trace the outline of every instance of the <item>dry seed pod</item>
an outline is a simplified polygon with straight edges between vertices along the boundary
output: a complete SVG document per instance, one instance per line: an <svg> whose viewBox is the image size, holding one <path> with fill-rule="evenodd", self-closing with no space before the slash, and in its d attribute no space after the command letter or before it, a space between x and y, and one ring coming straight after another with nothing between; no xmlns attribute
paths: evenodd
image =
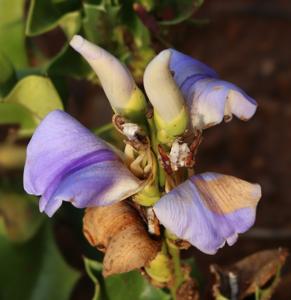
<svg viewBox="0 0 291 300"><path fill-rule="evenodd" d="M87 209L83 220L83 232L90 244L105 252L103 267L103 275L106 276L126 272L146 266L156 255L160 248L160 243L151 239L140 216L134 208L129 205L125 200L110 206L90 208Z"/></svg>
<svg viewBox="0 0 291 300"><path fill-rule="evenodd" d="M158 242L152 240L149 236L144 227L140 224L134 224L121 231L113 237L109 243L108 247L105 254L103 265L103 275L106 277L113 274L126 272L146 266L150 261L154 259L160 247Z"/></svg>
<svg viewBox="0 0 291 300"><path fill-rule="evenodd" d="M127 227L132 224L135 224L138 217L139 217L132 207L123 201L109 206L95 207L86 209L85 214L83 220L83 232L86 238L92 246L96 247L100 250L104 251L107 247L110 240L114 236L123 229Z"/></svg>

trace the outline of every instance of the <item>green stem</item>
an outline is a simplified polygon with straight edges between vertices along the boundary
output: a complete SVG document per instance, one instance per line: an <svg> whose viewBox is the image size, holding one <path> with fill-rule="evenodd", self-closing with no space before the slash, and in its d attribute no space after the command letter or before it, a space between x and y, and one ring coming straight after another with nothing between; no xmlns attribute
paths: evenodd
<svg viewBox="0 0 291 300"><path fill-rule="evenodd" d="M154 120L153 118L148 118L150 119L147 119L150 132L151 142L152 148L156 156L157 161L158 165L158 172L159 184L162 188L165 184L165 173L163 168L159 160L158 159L158 142L156 129L155 125Z"/></svg>
<svg viewBox="0 0 291 300"><path fill-rule="evenodd" d="M171 293L174 300L176 300L176 294L178 289L183 282L184 280L184 275L181 267L180 250L179 248L178 248L170 242L168 242L168 251L171 256L173 264L174 270L174 275L175 275L174 279L174 283L170 290L171 290Z"/></svg>

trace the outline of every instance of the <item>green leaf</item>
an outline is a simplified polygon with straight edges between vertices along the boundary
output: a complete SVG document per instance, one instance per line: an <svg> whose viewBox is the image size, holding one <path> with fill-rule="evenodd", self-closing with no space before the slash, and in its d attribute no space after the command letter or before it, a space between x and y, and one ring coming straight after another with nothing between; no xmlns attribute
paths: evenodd
<svg viewBox="0 0 291 300"><path fill-rule="evenodd" d="M17 103L0 103L0 125L8 125L6 124L15 125L13 124L19 125L19 135L25 137L30 136L33 132L38 123L33 116L29 110L22 106Z"/></svg>
<svg viewBox="0 0 291 300"><path fill-rule="evenodd" d="M73 12L73 16L72 14L67 15L78 8L78 1L63 1L41 0L31 0L28 15L26 26L26 35L33 36L38 35L44 33L53 29L59 25L65 22L66 19L70 18L71 27L70 31L74 28L78 27L78 25L72 23L77 22L78 24L78 12Z"/></svg>
<svg viewBox="0 0 291 300"><path fill-rule="evenodd" d="M38 76L31 75L26 77L17 83L17 84L9 94L3 100L4 103L16 103L21 106L29 110L34 117L36 121L40 121L51 111L57 109L64 109L60 98L54 86L49 78Z"/></svg>
<svg viewBox="0 0 291 300"><path fill-rule="evenodd" d="M76 33L78 33L81 27L81 13L78 11L74 11L76 12L73 12L65 14L59 22L60 27L62 28L66 35L69 41Z"/></svg>
<svg viewBox="0 0 291 300"><path fill-rule="evenodd" d="M92 42L97 44L101 46L106 46L107 50L112 47L112 42L113 38L112 36L114 29L115 25L117 25L118 21L118 14L120 10L120 6L105 6L105 4L101 5L94 5L85 3L83 9L84 11L83 28L86 38Z"/></svg>
<svg viewBox="0 0 291 300"><path fill-rule="evenodd" d="M89 79L93 77L94 73L90 67L81 56L81 55L74 50L67 44L58 54L47 66L46 71L51 76L69 76L78 79L85 79L85 78Z"/></svg>
<svg viewBox="0 0 291 300"><path fill-rule="evenodd" d="M0 0L0 40L1 50L10 60L16 68L24 68L27 64L27 58L25 48L24 23L23 19L24 9L24 0Z"/></svg>
<svg viewBox="0 0 291 300"><path fill-rule="evenodd" d="M7 56L0 52L0 99L8 93L12 88L16 82L16 77L13 65L12 64Z"/></svg>
<svg viewBox="0 0 291 300"><path fill-rule="evenodd" d="M33 239L26 243L19 245L15 245L4 238L0 236L0 259L1 263L0 274L0 292L1 300L63 300L68 300L72 290L79 276L78 272L67 265L60 254L54 241L51 226L47 223L38 233Z"/></svg>
<svg viewBox="0 0 291 300"><path fill-rule="evenodd" d="M171 300L170 295L163 291L150 285L150 284L138 271L134 271L127 273L116 275L111 276L107 278L102 278L101 271L102 273L102 267L101 263L87 259L85 259L85 264L87 273L92 280L95 285L99 280L99 284L100 299L105 300L122 300L126 299L145 300ZM95 298L92 300L99 300L99 298Z"/></svg>
<svg viewBox="0 0 291 300"><path fill-rule="evenodd" d="M150 285L150 283L144 278L142 276L138 271L134 271L118 275L114 275L110 277L105 280L106 290L108 294L108 298L111 300L122 300L126 299L147 300L170 300L170 296L163 291Z"/></svg>
<svg viewBox="0 0 291 300"><path fill-rule="evenodd" d="M0 192L0 218L5 226L4 231L6 237L10 240L14 242L23 242L28 240L34 236L37 231L44 220L43 216L39 212L38 205L35 198L24 194L8 193Z"/></svg>

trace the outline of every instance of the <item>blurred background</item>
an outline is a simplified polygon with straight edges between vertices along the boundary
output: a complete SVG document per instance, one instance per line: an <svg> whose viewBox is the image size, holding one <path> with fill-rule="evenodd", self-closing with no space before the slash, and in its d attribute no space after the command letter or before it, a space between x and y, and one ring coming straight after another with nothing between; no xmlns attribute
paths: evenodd
<svg viewBox="0 0 291 300"><path fill-rule="evenodd" d="M247 255L262 249L291 246L291 57L291 0L214 0L126 1L94 0L90 1L0 0L0 263L0 300L92 299L95 285L89 280L88 265L84 264L83 256L95 260L100 258L96 250L89 247L81 234L82 212L66 204L52 220L39 213L37 199L26 195L22 187L22 174L25 157L25 147L38 123L52 109L64 109L93 130L111 121L112 111L90 68L68 45L68 41L77 32L114 54L130 67L138 83L142 83L143 69L155 54L165 48L173 47L202 61L215 69L223 79L235 83L257 100L259 107L255 116L247 123L235 119L229 124L223 124L205 131L204 138L198 154L196 172L214 171L233 175L262 185L263 197L259 205L256 224L252 230L242 236L233 247L226 247L214 256L208 256L194 249L187 252L186 257L193 256L205 283L210 276L209 264L231 264ZM287 261L280 286L272 299L290 299L291 265ZM163 298L142 298L125 296L124 291L117 290L115 295L109 295L109 299L167 299ZM109 286L124 282L117 278L115 283L109 282Z"/></svg>

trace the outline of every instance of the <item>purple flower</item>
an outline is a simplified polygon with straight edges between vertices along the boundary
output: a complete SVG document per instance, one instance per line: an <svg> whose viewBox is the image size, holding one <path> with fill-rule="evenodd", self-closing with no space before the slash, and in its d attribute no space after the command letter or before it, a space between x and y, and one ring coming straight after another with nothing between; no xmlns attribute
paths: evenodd
<svg viewBox="0 0 291 300"><path fill-rule="evenodd" d="M141 181L124 164L118 151L96 136L65 112L56 110L48 114L36 130L28 146L24 175L24 187L27 193L40 196L40 211L52 216L65 200L80 208L109 205L133 196L142 191L150 198L152 194L152 186L146 186L147 180ZM235 243L239 234L248 230L255 221L256 207L261 195L261 187L257 184L252 184L234 177L213 173L204 173L193 176L160 198L153 208L161 224L179 238L186 240L205 253L213 254L227 242L230 246ZM185 128L179 122L186 123L188 113L184 106L186 102L191 118L191 123L194 129L203 129L221 122L225 118L231 118L232 114L242 119L249 119L255 112L257 106L255 101L233 84L220 80L212 69L202 63L172 49L160 53L147 69L145 76L145 88L155 109L155 122L160 126L159 130L167 137L174 138L184 132ZM127 70L103 50L78 37L71 43L75 48L89 56L88 60L102 79L113 106L119 112L134 111L145 107L144 99L137 90ZM153 165L157 162L147 162L145 153L135 153L136 148L132 153L136 165L140 161L146 170L145 174L155 183L156 176ZM118 80L122 87L119 93L113 92L115 82L110 76L112 63L119 77L126 77ZM174 156L176 161L180 156L179 151L184 149L188 155L189 146L185 143L185 147L177 150ZM118 109L120 92L122 95L123 109ZM138 125L129 122L131 128L137 129ZM99 52L102 64L95 57ZM170 141L168 146L174 145L172 139L164 139ZM166 91L160 86L165 82ZM169 100L168 106L162 101ZM150 157L154 158L149 147ZM160 193L156 187L157 194L155 200ZM177 169L181 165L177 162ZM182 131L178 135L178 129Z"/></svg>
<svg viewBox="0 0 291 300"><path fill-rule="evenodd" d="M27 193L40 196L40 210L52 216L61 205L62 201L68 201L79 208L107 205L124 199L138 192L142 183L126 167L114 151L104 142L95 136L78 122L66 113L58 110L50 113L42 122L35 132L27 148L27 158L24 173L24 187ZM154 206L154 210L161 223L180 238L186 240L205 253L212 254L226 242L231 245L236 241L238 233L246 232L253 224L255 219L256 206L261 195L260 186L229 176L212 173L206 173L194 176L163 196Z"/></svg>
<svg viewBox="0 0 291 300"><path fill-rule="evenodd" d="M232 246L236 241L239 233L247 231L253 224L255 220L256 211L256 207L261 195L261 187L257 184L252 184L234 177L215 173L204 173L192 177L162 197L154 206L154 210L160 222L173 233L180 238L188 241L193 245L205 253L210 254L215 254L218 249L224 246L225 242Z"/></svg>
<svg viewBox="0 0 291 300"><path fill-rule="evenodd" d="M219 124L224 119L229 122L233 115L243 120L249 120L254 114L257 107L256 101L250 97L237 86L229 82L221 80L216 72L206 65L201 62L179 52L173 49L168 49L163 51L152 60L146 70L144 81L146 90L151 101L155 109L165 120L169 122L166 115L165 110L174 109L171 107L177 107L175 114L170 110L172 120L179 115L181 109L180 98L177 94L172 92L171 97L168 96L170 92L166 94L164 90L160 88L161 81L157 83L158 79L169 78L167 73L171 72L174 80L174 84L167 80L167 84L172 86L169 90L176 91L177 87L183 96L185 102L189 112L192 128L200 130ZM153 74L158 68L162 74ZM163 112L165 105L171 108L165 108Z"/></svg>
<svg viewBox="0 0 291 300"><path fill-rule="evenodd" d="M24 187L27 193L39 196L41 196L39 204L41 212L45 212L51 217L61 205L63 201L68 201L78 208L82 208L110 204L122 200L135 193L139 190L140 182L126 167L114 151L104 142L93 134L73 118L63 111L56 110L48 114L36 130L27 148L27 155L24 173Z"/></svg>

